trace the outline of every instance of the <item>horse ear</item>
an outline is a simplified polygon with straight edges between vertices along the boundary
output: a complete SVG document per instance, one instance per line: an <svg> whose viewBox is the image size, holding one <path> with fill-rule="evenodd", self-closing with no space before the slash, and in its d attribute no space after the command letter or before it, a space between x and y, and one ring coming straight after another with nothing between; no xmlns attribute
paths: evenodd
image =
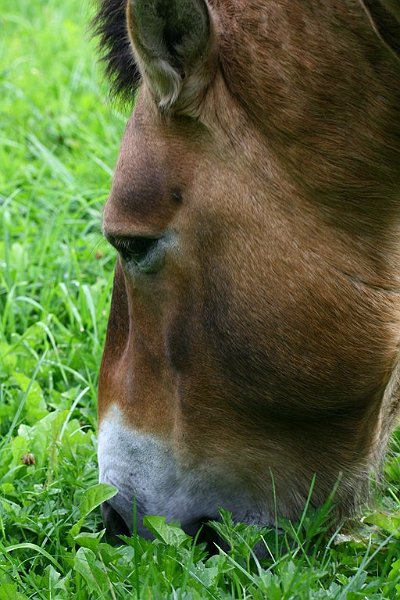
<svg viewBox="0 0 400 600"><path fill-rule="evenodd" d="M160 109L166 111L171 109L188 113L195 112L212 78L215 66L215 35L212 16L205 0L128 0L127 9L128 30L135 57L143 78L148 85Z"/></svg>
<svg viewBox="0 0 400 600"><path fill-rule="evenodd" d="M374 30L384 43L388 46L398 59L400 59L400 0L360 0L369 17Z"/></svg>

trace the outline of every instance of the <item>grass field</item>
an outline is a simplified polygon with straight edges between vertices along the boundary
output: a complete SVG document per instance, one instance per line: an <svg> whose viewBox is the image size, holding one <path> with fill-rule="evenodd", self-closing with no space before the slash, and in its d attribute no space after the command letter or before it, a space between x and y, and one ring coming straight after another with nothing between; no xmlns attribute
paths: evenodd
<svg viewBox="0 0 400 600"><path fill-rule="evenodd" d="M86 598L169 598L312 599L400 598L400 452L395 443L386 467L386 481L374 510L366 511L352 536L325 534L323 511L316 515L306 514L300 524L282 523L282 529L261 532L251 527L233 526L226 514L219 532L231 545L231 551L210 557L183 532L157 518L148 520L157 540L150 542L133 537L123 547L111 547L105 540L98 506L113 490L97 484L96 443L96 382L109 305L114 255L102 239L100 225L102 204L105 200L126 116L107 103L107 91L96 66L94 47L86 31L91 7L76 0L61 3L54 1L0 0L0 437L0 600ZM262 536L270 558L259 564L250 550Z"/></svg>

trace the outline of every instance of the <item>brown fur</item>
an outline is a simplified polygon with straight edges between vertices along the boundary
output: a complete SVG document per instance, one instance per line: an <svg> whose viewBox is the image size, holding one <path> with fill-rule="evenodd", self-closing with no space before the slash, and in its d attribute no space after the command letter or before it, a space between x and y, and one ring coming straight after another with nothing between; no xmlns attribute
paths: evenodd
<svg viewBox="0 0 400 600"><path fill-rule="evenodd" d="M101 373L99 399L100 420L111 402L120 404L130 426L171 439L181 460L192 465L216 458L259 498L272 506L271 472L275 482L279 513L296 518L302 509L312 478L317 474L313 503L323 502L341 476L338 496L339 512L349 514L366 495L368 475L378 467L399 410L398 369L400 313L400 62L378 38L362 5L355 0L210 0L219 63L207 62L213 73L199 83L197 103L171 105L169 115L161 115L149 81L145 80L126 131L110 197L104 213L104 231L111 238L174 232L177 242L160 273L134 275L118 263L109 326Z"/></svg>

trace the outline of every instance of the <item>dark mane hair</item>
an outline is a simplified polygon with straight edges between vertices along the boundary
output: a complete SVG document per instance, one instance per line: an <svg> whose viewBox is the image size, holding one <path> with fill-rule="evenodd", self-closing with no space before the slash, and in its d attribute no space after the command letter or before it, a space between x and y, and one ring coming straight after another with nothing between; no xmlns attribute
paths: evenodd
<svg viewBox="0 0 400 600"><path fill-rule="evenodd" d="M126 0L97 0L97 12L91 24L94 37L98 37L98 45L100 57L105 64L105 72L111 84L111 93L125 101L132 101L140 82L140 75L133 54L128 36L125 11Z"/></svg>

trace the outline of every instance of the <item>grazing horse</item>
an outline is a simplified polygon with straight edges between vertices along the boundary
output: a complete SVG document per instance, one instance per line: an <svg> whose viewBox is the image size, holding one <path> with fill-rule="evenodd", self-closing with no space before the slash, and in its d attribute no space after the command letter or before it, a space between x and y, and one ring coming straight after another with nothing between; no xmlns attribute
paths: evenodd
<svg viewBox="0 0 400 600"><path fill-rule="evenodd" d="M234 520L268 526L279 517L297 519L311 491L311 505L321 505L334 489L337 520L352 514L367 497L369 479L379 471L389 436L395 427L400 405L400 0L101 0L96 22L109 73L117 90L132 99L138 89L135 110L127 125L104 217L104 235L118 252L110 314L99 384L99 453L100 481L116 485L119 493L102 508L107 528L115 534L132 531L133 507L136 503L138 532L145 535L143 515L159 514L180 522L185 531L193 534L205 520L218 518L219 506L231 510Z"/></svg>

